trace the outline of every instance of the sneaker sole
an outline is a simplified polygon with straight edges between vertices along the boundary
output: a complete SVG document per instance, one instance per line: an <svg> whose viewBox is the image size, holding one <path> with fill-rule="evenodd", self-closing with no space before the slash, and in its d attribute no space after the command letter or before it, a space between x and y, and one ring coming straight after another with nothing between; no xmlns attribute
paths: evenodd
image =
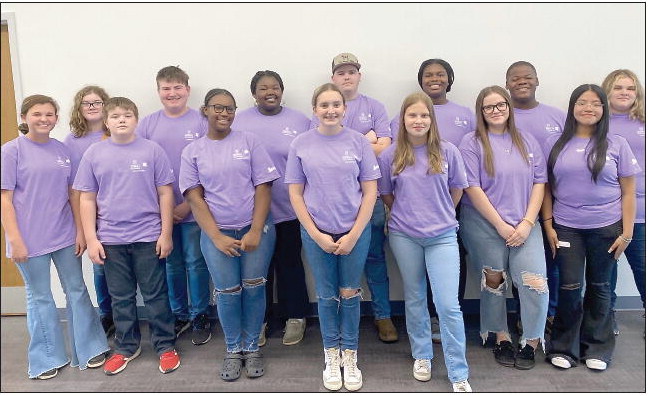
<svg viewBox="0 0 648 396"><path fill-rule="evenodd" d="M339 381L339 384L338 382L334 383L330 383L324 382L324 387L328 390L336 391L341 389L343 385L342 381Z"/></svg>
<svg viewBox="0 0 648 396"><path fill-rule="evenodd" d="M58 374L58 370L59 369L55 370L53 374L49 375L44 375L42 374L36 377L36 379L43 380L47 380L56 377Z"/></svg>
<svg viewBox="0 0 648 396"><path fill-rule="evenodd" d="M346 382L344 382L344 386L346 390L351 391L356 391L360 389L361 389L362 385L363 385L361 381L359 384L349 384Z"/></svg>
<svg viewBox="0 0 648 396"><path fill-rule="evenodd" d="M551 364L555 367L563 369L568 369L572 367L570 362L567 360L563 358L562 359L552 358L551 360Z"/></svg>
<svg viewBox="0 0 648 396"><path fill-rule="evenodd" d="M514 365L515 368L519 370L529 370L535 367L535 364L529 365L527 366L519 364L516 362Z"/></svg>
<svg viewBox="0 0 648 396"><path fill-rule="evenodd" d="M161 366L158 367L161 373L165 374L168 373L175 371L180 365L180 359L177 364L173 368L165 370L163 370Z"/></svg>
<svg viewBox="0 0 648 396"><path fill-rule="evenodd" d="M496 359L496 362L501 365L505 367L513 367L515 366L515 362L503 362Z"/></svg>
<svg viewBox="0 0 648 396"><path fill-rule="evenodd" d="M125 362L121 367L116 370L111 372L105 371L104 370L105 374L110 375L115 375L119 373L125 369L128 363L136 358L140 355L141 351L141 347L138 347L138 348L134 354L128 358L125 358Z"/></svg>
<svg viewBox="0 0 648 396"><path fill-rule="evenodd" d="M413 375L416 380L424 382L431 380L431 373L425 374L418 374L415 372L413 372Z"/></svg>
<svg viewBox="0 0 648 396"><path fill-rule="evenodd" d="M286 341L285 339L283 340L282 341L283 345L288 345L286 346L293 345L297 344L303 340L303 334L299 339L291 341L290 340Z"/></svg>
<svg viewBox="0 0 648 396"><path fill-rule="evenodd" d="M196 342L196 341L192 339L192 344L197 346L205 344L211 340L212 336L212 335L210 332L207 338L207 339L202 342Z"/></svg>
<svg viewBox="0 0 648 396"><path fill-rule="evenodd" d="M87 368L97 368L102 366L106 361L105 357L104 355L104 359L97 363L89 363L87 364Z"/></svg>

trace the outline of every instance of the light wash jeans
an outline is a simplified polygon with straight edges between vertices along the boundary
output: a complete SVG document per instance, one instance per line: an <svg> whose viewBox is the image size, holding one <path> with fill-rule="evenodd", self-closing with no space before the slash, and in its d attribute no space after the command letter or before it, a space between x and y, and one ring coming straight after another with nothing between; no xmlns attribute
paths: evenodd
<svg viewBox="0 0 648 396"><path fill-rule="evenodd" d="M383 319L391 317L391 309L389 295L389 281L384 249L385 238L385 224L386 216L385 207L382 199L378 198L375 203L370 222L371 232L371 240L364 269L368 287L371 293L371 304L374 314L375 319Z"/></svg>
<svg viewBox="0 0 648 396"><path fill-rule="evenodd" d="M171 253L166 259L166 274L170 305L175 318L181 320L192 320L199 314L207 314L210 294L209 289L209 272L200 248L200 228L196 222L177 223L173 227L173 249ZM190 297L191 304L189 305L188 293Z"/></svg>
<svg viewBox="0 0 648 396"><path fill-rule="evenodd" d="M544 349L544 331L549 298L543 242L539 223L538 221L532 229L525 243L519 247L507 247L505 241L491 224L472 206L462 205L460 216L460 233L465 245L474 270L480 274L481 280L480 308L481 334L484 343L489 332L509 332L507 324L506 295L507 281L508 276L517 288L520 298L523 334L519 341L522 346L526 345L526 340L540 339ZM503 272L504 281L496 290L486 285L484 271L488 269ZM543 287L533 286L539 278Z"/></svg>
<svg viewBox="0 0 648 396"><path fill-rule="evenodd" d="M97 313L92 304L83 279L81 258L74 255L75 246L74 245L43 255L29 258L25 263L16 263L25 284L27 303L27 324L30 337L28 349L28 378L35 378L39 375L52 369L64 366L70 361L66 352L66 343L55 302L51 291L50 276L51 260L56 267L62 287L66 297L67 311L67 328L71 353L71 366L85 370L90 359L109 350L106 338Z"/></svg>
<svg viewBox="0 0 648 396"><path fill-rule="evenodd" d="M307 261L311 268L315 281L318 303L318 312L324 348L335 348L358 350L361 292L360 285L363 267L366 259L371 237L371 227L367 225L349 255L335 255L322 250L303 227L301 227L302 242ZM353 289L358 291L352 298L340 298L340 289ZM340 235L332 237L336 240L342 235Z"/></svg>
<svg viewBox="0 0 648 396"><path fill-rule="evenodd" d="M224 333L228 352L251 352L259 350L258 341L263 322L266 303L265 298L265 284L269 265L274 248L276 236L274 225L268 220L264 227L259 246L252 252L239 251L241 256L230 257L218 250L209 237L202 231L200 240L201 248L214 284L216 296L218 317ZM249 231L250 225L238 230L220 230L223 234L239 240ZM259 279L263 279L259 285L253 282Z"/></svg>
<svg viewBox="0 0 648 396"><path fill-rule="evenodd" d="M430 316L427 307L427 296L426 273L428 274L433 297L439 319L443 351L449 379L452 383L466 380L470 374L465 356L466 342L463 316L458 300L460 268L458 243L456 230L452 229L436 237L426 238L415 238L399 232L390 231L389 242L402 276L405 301L407 331L414 359L433 359Z"/></svg>

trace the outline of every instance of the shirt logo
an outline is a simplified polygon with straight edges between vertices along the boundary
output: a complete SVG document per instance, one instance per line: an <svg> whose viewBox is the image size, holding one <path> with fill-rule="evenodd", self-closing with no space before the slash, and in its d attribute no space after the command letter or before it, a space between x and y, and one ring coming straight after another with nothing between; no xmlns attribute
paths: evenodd
<svg viewBox="0 0 648 396"><path fill-rule="evenodd" d="M371 117L373 116L369 113L366 113L362 112L359 116L358 118L360 122L364 123L368 123L371 122Z"/></svg>
<svg viewBox="0 0 648 396"><path fill-rule="evenodd" d="M586 150L583 148L580 148L576 149L576 152L583 152Z"/></svg>
<svg viewBox="0 0 648 396"><path fill-rule="evenodd" d="M195 132L195 133L190 130L186 130L188 131L184 134L184 139L188 141L192 141L198 139L199 137L199 133Z"/></svg>
<svg viewBox="0 0 648 396"><path fill-rule="evenodd" d="M560 126L556 125L548 124L548 122L545 126L545 128L546 132L551 133L560 132Z"/></svg>
<svg viewBox="0 0 648 396"><path fill-rule="evenodd" d="M276 171L276 167L272 166L274 167L267 167L268 174L269 173L273 173L271 172Z"/></svg>
<svg viewBox="0 0 648 396"><path fill-rule="evenodd" d="M528 153L528 157L533 158L534 156L534 154L532 153Z"/></svg>
<svg viewBox="0 0 648 396"><path fill-rule="evenodd" d="M61 167L67 168L71 166L71 162L69 158L65 157L57 156L56 164Z"/></svg>
<svg viewBox="0 0 648 396"><path fill-rule="evenodd" d="M297 135L297 131L296 130L292 130L288 127L286 127L280 132L285 136L294 137Z"/></svg>
<svg viewBox="0 0 648 396"><path fill-rule="evenodd" d="M468 120L464 119L460 119L459 117L456 117L454 121L455 126L460 127L467 127L468 125Z"/></svg>
<svg viewBox="0 0 648 396"><path fill-rule="evenodd" d="M235 149L232 155L233 157L233 159L239 160L243 160L251 158L250 157L250 151L247 149Z"/></svg>
<svg viewBox="0 0 648 396"><path fill-rule="evenodd" d="M131 172L144 172L148 169L148 165L147 162L142 162L140 163L137 159L136 161L135 159L131 161L129 168Z"/></svg>
<svg viewBox="0 0 648 396"><path fill-rule="evenodd" d="M635 165L639 162L634 158L632 158L631 161L632 164Z"/></svg>
<svg viewBox="0 0 648 396"><path fill-rule="evenodd" d="M373 170L378 170L379 169L379 165L374 165L373 168Z"/></svg>
<svg viewBox="0 0 648 396"><path fill-rule="evenodd" d="M640 127L637 131L637 135L642 136L640 137L645 137L645 129L644 127Z"/></svg>
<svg viewBox="0 0 648 396"><path fill-rule="evenodd" d="M354 163L360 160L360 158L352 151L354 150L345 150L343 157L342 155L342 160L346 163Z"/></svg>

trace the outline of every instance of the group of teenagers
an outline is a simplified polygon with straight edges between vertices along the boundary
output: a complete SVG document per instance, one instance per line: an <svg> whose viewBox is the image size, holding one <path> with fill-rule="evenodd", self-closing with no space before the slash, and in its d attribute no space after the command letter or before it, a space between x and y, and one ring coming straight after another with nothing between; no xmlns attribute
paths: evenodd
<svg viewBox="0 0 648 396"><path fill-rule="evenodd" d="M583 362L592 370L605 370L611 362L615 343L613 308L617 261L624 250L645 307L645 89L630 70L613 70L600 85L583 84L572 91L567 113L537 101L538 74L531 62L514 62L506 72L506 88L491 85L478 92L474 112L447 99L455 80L452 66L440 58L422 62L417 77L422 91L408 95L391 123L381 102L359 93L361 65L355 55L343 52L332 59L332 81L315 89L312 99L313 119L281 103L285 85L277 72L257 71L249 86L256 105L238 112L235 97L223 88L210 89L198 111L187 106L190 90L188 74L174 65L161 69L155 78L162 109L139 120L137 105L125 97L111 97L99 86L86 86L75 95L70 122L71 132L62 143L49 136L58 119L58 105L50 96L31 95L22 102L20 136L2 146L1 205L8 255L16 264L26 284L29 378L50 379L69 363L82 369L100 367L110 376L120 372L141 353L136 294L139 286L160 371L167 374L181 365L174 341L191 327L193 345L203 345L211 339L209 308L211 279L226 346L220 377L227 381L264 375L263 345L270 316L285 319L283 344L294 345L303 338L309 306L301 249L314 277L325 365L322 377L325 389L359 390L364 380L358 362L361 280L364 272L371 294L375 322L381 341L394 343L399 336L392 322L384 245L387 240L402 276L407 329L413 360L412 376L420 381L430 381L433 355L431 313L437 317L448 376L455 392L471 392L462 308L468 264L480 277L480 333L484 342L494 334L494 358L499 364L520 369L533 369L537 347L543 347L549 363L564 370ZM50 286L50 262L55 264L67 302L69 354ZM511 286L519 303L521 333L515 347L507 323L506 297ZM83 280L81 257L85 250L92 261L100 315L93 306ZM272 312L275 281L279 312ZM112 354L106 339L115 335ZM545 327L551 332L545 345Z"/></svg>

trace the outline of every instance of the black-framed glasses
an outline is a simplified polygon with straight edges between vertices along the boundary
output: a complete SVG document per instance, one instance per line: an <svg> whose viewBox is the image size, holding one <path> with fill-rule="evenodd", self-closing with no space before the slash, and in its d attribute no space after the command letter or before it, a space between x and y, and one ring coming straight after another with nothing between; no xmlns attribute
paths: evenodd
<svg viewBox="0 0 648 396"><path fill-rule="evenodd" d="M509 106L507 102L503 101L498 103L494 105L490 105L482 106L482 111L487 114L489 114L493 113L496 108L500 111L505 111L508 107Z"/></svg>
<svg viewBox="0 0 648 396"><path fill-rule="evenodd" d="M83 101L82 103L81 101L81 107L86 108L99 108L103 106L104 104L104 102L103 101L99 101L87 102Z"/></svg>
<svg viewBox="0 0 648 396"><path fill-rule="evenodd" d="M207 108L211 108L213 109L215 113L219 114L226 110L227 114L232 114L236 111L236 107L234 106L224 106L216 104L214 105L208 105L204 106Z"/></svg>

